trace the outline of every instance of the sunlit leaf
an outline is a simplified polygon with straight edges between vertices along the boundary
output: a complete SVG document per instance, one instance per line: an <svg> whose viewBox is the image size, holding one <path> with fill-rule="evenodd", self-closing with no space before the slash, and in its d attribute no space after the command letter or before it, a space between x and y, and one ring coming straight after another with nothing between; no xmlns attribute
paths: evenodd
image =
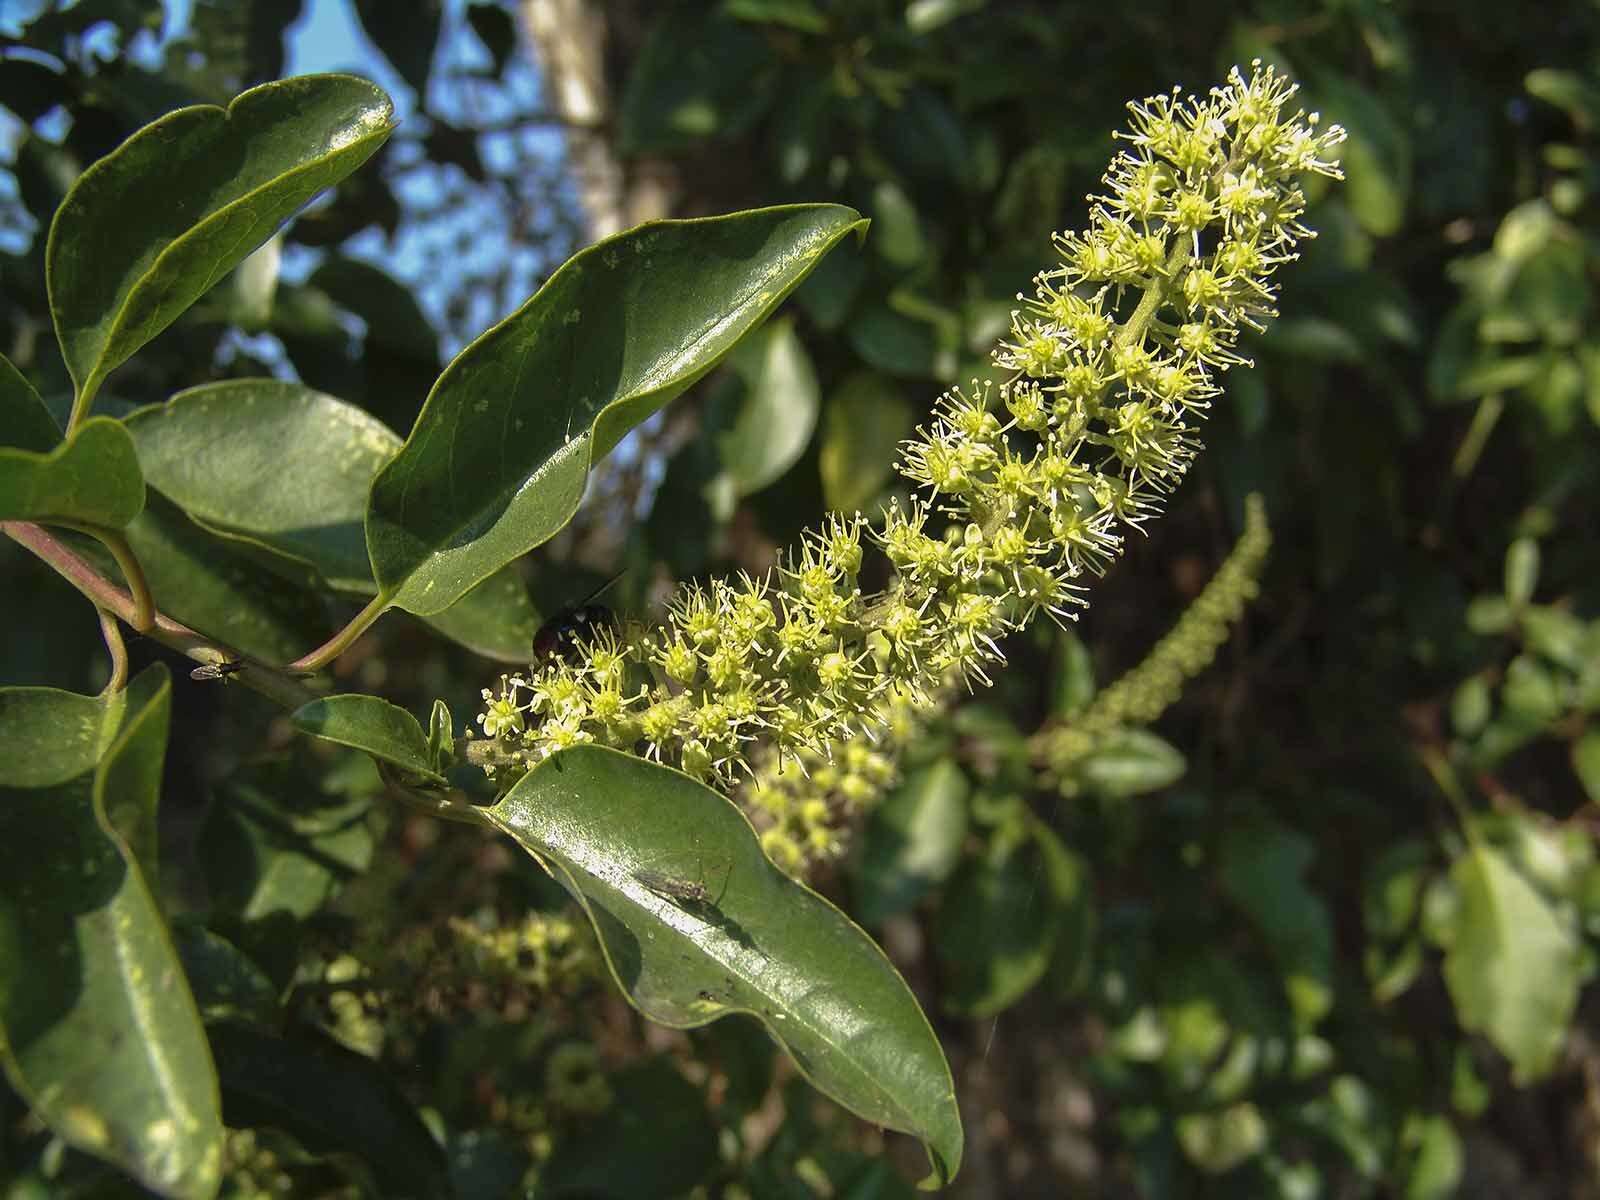
<svg viewBox="0 0 1600 1200"><path fill-rule="evenodd" d="M731 428L717 439L720 459L737 495L754 493L778 479L803 453L816 422L819 400L816 374L790 319L775 322L747 338L730 354L728 363L742 383L740 408Z"/></svg>
<svg viewBox="0 0 1600 1200"><path fill-rule="evenodd" d="M295 727L312 736L362 750L403 770L443 782L431 769L429 754L429 742L416 718L409 712L377 696L357 694L326 696L302 706L290 717Z"/></svg>
<svg viewBox="0 0 1600 1200"><path fill-rule="evenodd" d="M1444 976L1463 1027L1487 1037L1510 1059L1516 1079L1524 1084L1546 1073L1555 1062L1574 1010L1578 988L1578 947L1574 932L1545 899L1496 850L1476 844L1458 858L1450 873L1460 897L1444 962Z"/></svg>
<svg viewBox="0 0 1600 1200"><path fill-rule="evenodd" d="M1571 758L1575 772L1591 803L1600 804L1600 729L1591 729L1572 743Z"/></svg>
<svg viewBox="0 0 1600 1200"><path fill-rule="evenodd" d="M46 689L8 689L0 695L0 764L19 764L38 756L50 760L50 769L6 770L0 790L0 1058L11 1084L56 1134L75 1147L114 1163L163 1196L205 1198L216 1193L221 1169L222 1131L216 1081L198 1015L146 872L154 857L154 812L167 733L170 686L165 668L156 665L134 679L124 692L100 700ZM66 750L36 744L55 722L78 733ZM104 747L97 759L85 753L90 743Z"/></svg>
<svg viewBox="0 0 1600 1200"><path fill-rule="evenodd" d="M125 526L138 515L144 504L145 492L135 445L122 423L101 416L82 423L71 438L45 453L0 447L0 519L35 521L61 521L114 528Z"/></svg>
<svg viewBox="0 0 1600 1200"><path fill-rule="evenodd" d="M372 586L361 522L371 481L398 448L399 438L381 422L349 404L296 383L267 379L242 379L199 386L133 413L127 420L149 483L204 526L248 541L310 567L332 586L353 589Z"/></svg>
<svg viewBox="0 0 1600 1200"><path fill-rule="evenodd" d="M1182 777L1187 764L1180 751L1158 736L1143 729L1118 729L1107 734L1075 769L1089 788L1105 796L1118 797L1141 795L1170 785Z"/></svg>
<svg viewBox="0 0 1600 1200"><path fill-rule="evenodd" d="M575 510L593 461L613 448L623 435L711 369L743 336L759 325L829 249L862 223L855 211L834 205L794 205L689 221L652 222L592 246L567 261L525 305L463 350L440 377L404 447L374 482L367 518L367 540L380 591L392 605L423 615L441 611L482 579L559 531Z"/></svg>
<svg viewBox="0 0 1600 1200"><path fill-rule="evenodd" d="M1531 538L1523 537L1513 541L1506 553L1504 569L1504 592L1506 600L1513 610L1519 610L1527 605L1532 598L1538 580L1540 568L1540 552L1538 542Z"/></svg>
<svg viewBox="0 0 1600 1200"><path fill-rule="evenodd" d="M382 91L367 81L344 75L312 75L273 82L244 92L226 108L201 104L177 110L148 125L86 171L69 192L51 223L47 256L51 308L63 353L82 401L94 393L103 377L168 325L265 240L310 199L354 170L387 138L393 127L392 105Z"/></svg>
<svg viewBox="0 0 1600 1200"><path fill-rule="evenodd" d="M1462 1141L1449 1117L1442 1115L1423 1116L1414 1115L1405 1122L1401 1137L1407 1160L1404 1165L1404 1200L1444 1200L1456 1194L1463 1177L1465 1153Z"/></svg>
<svg viewBox="0 0 1600 1200"><path fill-rule="evenodd" d="M1411 184L1411 144L1405 132L1373 92L1342 79L1327 77L1318 82L1319 101L1330 111L1337 112L1349 135L1339 154L1346 174L1345 193L1351 210L1365 230L1380 237L1396 233L1403 223Z"/></svg>
<svg viewBox="0 0 1600 1200"><path fill-rule="evenodd" d="M677 772L598 747L578 747L539 764L484 816L537 856L579 902L595 926L614 977L634 1005L649 1018L676 1027L696 1027L729 1013L751 1013L780 1042L814 1086L867 1120L916 1135L927 1145L937 1181L951 1178L960 1164L962 1137L948 1065L909 989L873 942L827 901L781 874L767 861L747 821L727 799Z"/></svg>
<svg viewBox="0 0 1600 1200"><path fill-rule="evenodd" d="M374 589L362 524L372 481L402 443L386 425L351 404L296 383L267 379L240 379L195 387L131 415L128 423L150 483L206 529L276 555L336 589L369 595ZM507 566L429 622L469 648L502 661L526 661L539 620L516 571ZM316 643L302 643L301 653Z"/></svg>

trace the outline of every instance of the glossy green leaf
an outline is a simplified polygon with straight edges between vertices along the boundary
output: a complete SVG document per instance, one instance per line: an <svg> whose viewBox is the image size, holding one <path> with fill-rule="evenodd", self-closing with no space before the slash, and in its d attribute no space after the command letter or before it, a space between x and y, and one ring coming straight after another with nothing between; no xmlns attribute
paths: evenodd
<svg viewBox="0 0 1600 1200"><path fill-rule="evenodd" d="M166 403L144 407L127 418L148 482L205 527L251 542L314 570L333 587L358 590L372 586L362 527L367 492L375 475L397 450L400 440L385 425L350 404L292 382L246 378L205 385L180 392Z"/></svg>
<svg viewBox="0 0 1600 1200"><path fill-rule="evenodd" d="M322 597L266 568L250 549L197 525L160 492L148 490L145 508L123 531L143 569L158 608L167 615L246 654L270 662L289 662L328 636L329 613ZM114 557L97 540L78 538L77 551L112 578L118 578Z"/></svg>
<svg viewBox="0 0 1600 1200"><path fill-rule="evenodd" d="M433 1198L451 1196L443 1150L390 1076L376 1063L331 1041L308 1037L282 1038L235 1023L212 1025L208 1031L217 1066L228 1124L233 1127L276 1126L293 1134L309 1149L323 1153L341 1151L357 1154L371 1168L384 1196Z"/></svg>
<svg viewBox="0 0 1600 1200"><path fill-rule="evenodd" d="M1085 709L1097 691L1092 659L1087 648L1079 637L1068 629L1058 633L1055 638L1055 668L1052 689L1052 712L1058 716L1066 717Z"/></svg>
<svg viewBox="0 0 1600 1200"><path fill-rule="evenodd" d="M928 323L903 314L882 301L863 306L850 322L847 331L852 348L869 365L889 374L923 380L939 376L941 372L936 332Z"/></svg>
<svg viewBox="0 0 1600 1200"><path fill-rule="evenodd" d="M8 687L0 690L0 787L30 789L56 787L91 771L102 758L116 727L106 719L106 703L101 697L77 695L51 688Z"/></svg>
<svg viewBox="0 0 1600 1200"><path fill-rule="evenodd" d="M707 1111L704 1093L686 1080L670 1061L659 1059L634 1065L608 1078L614 1100L605 1112L587 1120L558 1141L540 1176L539 1195L554 1197L584 1197L677 1196L690 1194L717 1168L717 1128Z"/></svg>
<svg viewBox="0 0 1600 1200"><path fill-rule="evenodd" d="M1532 598L1538 580L1540 568L1540 552L1538 542L1531 538L1523 537L1513 541L1506 553L1504 571L1504 592L1506 600L1513 610L1519 610L1526 606Z"/></svg>
<svg viewBox="0 0 1600 1200"><path fill-rule="evenodd" d="M1566 609L1553 606L1529 606L1520 613L1521 631L1528 647L1537 654L1574 672L1581 672L1585 668L1588 650L1586 646L1587 628L1584 621Z"/></svg>
<svg viewBox="0 0 1600 1200"><path fill-rule="evenodd" d="M805 33L822 33L828 30L828 17L810 0L724 0L723 11L733 18L759 23L780 25Z"/></svg>
<svg viewBox="0 0 1600 1200"><path fill-rule="evenodd" d="M892 381L874 372L858 372L849 376L827 400L819 458L824 500L830 509L849 512L867 508L891 479L899 442L912 434L915 421L910 405Z"/></svg>
<svg viewBox="0 0 1600 1200"><path fill-rule="evenodd" d="M314 572L332 588L368 595L374 590L362 524L372 481L402 442L386 425L354 406L299 384L267 379L244 379L199 386L136 412L127 420L150 484L208 530L279 556L302 570ZM428 623L469 648L504 662L526 661L539 620L516 571L508 565ZM296 656L314 643L301 643Z"/></svg>
<svg viewBox="0 0 1600 1200"><path fill-rule="evenodd" d="M1492 694L1488 680L1482 674L1469 677L1458 686L1452 697L1451 708L1451 719L1452 727L1458 736L1471 737L1481 731L1491 717L1493 709Z"/></svg>
<svg viewBox="0 0 1600 1200"><path fill-rule="evenodd" d="M593 460L612 449L625 433L691 385L773 310L832 246L863 223L853 210L833 205L794 205L697 220L652 222L589 247L564 264L524 306L468 346L442 373L400 454L377 476L367 516L367 540L380 591L390 603L422 615L441 611L483 578L559 531L575 511Z"/></svg>
<svg viewBox="0 0 1600 1200"><path fill-rule="evenodd" d="M676 19L657 23L635 60L619 105L617 142L624 155L667 151L708 136L732 138L754 121L776 96L776 72L762 70L772 62L769 50L760 33L743 24L723 19L713 6L702 6L698 12L683 10Z"/></svg>
<svg viewBox="0 0 1600 1200"><path fill-rule="evenodd" d="M504 566L476 585L441 612L419 618L429 626L458 644L482 656L499 662L526 665L529 661L534 638L543 621L529 596L528 589L516 564Z"/></svg>
<svg viewBox="0 0 1600 1200"><path fill-rule="evenodd" d="M1475 597L1468 603L1465 615L1466 626L1475 634L1490 636L1504 632L1510 626L1513 616L1511 609L1503 596L1486 594Z"/></svg>
<svg viewBox="0 0 1600 1200"><path fill-rule="evenodd" d="M1553 1067L1574 1011L1578 989L1578 946L1574 930L1497 850L1476 844L1456 860L1450 875L1460 897L1444 962L1444 976L1462 1026L1489 1038L1511 1062L1515 1078L1524 1085Z"/></svg>
<svg viewBox="0 0 1600 1200"><path fill-rule="evenodd" d="M75 1147L112 1162L163 1196L202 1198L214 1195L220 1180L222 1129L215 1077L197 1012L141 859L153 859L153 815L167 733L170 687L165 667L155 666L135 678L124 692L93 703L101 710L97 729L86 731L89 699L47 689L6 689L0 702L0 760L8 764L39 752L52 759L52 771L9 771L0 794L0 1059L13 1086L56 1134ZM99 761L88 761L81 735L66 754L31 743L56 719L105 746ZM62 778L70 760L88 769Z"/></svg>
<svg viewBox="0 0 1600 1200"><path fill-rule="evenodd" d="M304 754L292 758L256 763L234 773L220 788L200 834L200 855L215 908L249 924L283 916L305 918L320 909L344 883L366 869L371 859L376 839L369 814L369 798L333 793L328 780L313 778L304 768ZM370 771L370 760L363 755L351 755L352 760ZM373 770L372 790L382 787Z"/></svg>
<svg viewBox="0 0 1600 1200"><path fill-rule="evenodd" d="M1179 1117L1175 1124L1176 1135L1186 1157L1200 1170L1212 1174L1227 1172L1261 1152L1268 1142L1268 1127L1256 1104L1246 1101L1219 1110L1187 1113Z"/></svg>
<svg viewBox="0 0 1600 1200"><path fill-rule="evenodd" d="M484 815L538 858L580 903L594 925L614 977L634 1005L650 1019L675 1027L694 1027L736 1011L757 1016L817 1088L868 1121L920 1136L929 1150L937 1182L952 1178L961 1162L962 1134L949 1070L937 1041L904 981L868 937L822 898L784 876L767 861L747 821L727 799L680 773L599 747L579 747L542 762Z"/></svg>
<svg viewBox="0 0 1600 1200"><path fill-rule="evenodd" d="M454 753L454 724L449 708L443 700L436 698L431 709L427 740L428 762L438 769L449 763Z"/></svg>
<svg viewBox="0 0 1600 1200"><path fill-rule="evenodd" d="M158 607L164 613L244 653L268 662L288 662L322 641L328 634L328 615L323 599L266 569L248 550L195 524L159 492L150 491L144 510L124 531L143 568Z"/></svg>
<svg viewBox="0 0 1600 1200"><path fill-rule="evenodd" d="M1284 983L1295 1017L1303 1029L1312 1027L1332 1008L1333 941L1332 922L1324 901L1307 887L1302 876L1315 854L1310 840L1296 831L1272 823L1238 824L1227 833L1221 850L1220 877L1224 893L1252 917L1284 972Z"/></svg>
<svg viewBox="0 0 1600 1200"><path fill-rule="evenodd" d="M410 712L376 696L360 694L346 694L324 697L304 705L292 715L291 720L296 728L309 735L364 751L405 771L442 782L442 778L432 771L428 739L417 720Z"/></svg>
<svg viewBox="0 0 1600 1200"><path fill-rule="evenodd" d="M1050 964L1065 912L1084 887L1082 877L1052 831L1036 826L1027 838L1011 846L997 841L986 855L967 863L945 891L935 929L935 945L943 970L942 999L950 1010L974 1017L993 1016L1014 1004L1040 981Z"/></svg>
<svg viewBox="0 0 1600 1200"><path fill-rule="evenodd" d="M1187 764L1181 752L1163 739L1143 729L1120 729L1107 734L1090 754L1075 768L1087 786L1105 796L1118 797L1141 795L1170 785L1182 777Z"/></svg>
<svg viewBox="0 0 1600 1200"><path fill-rule="evenodd" d="M417 93L420 103L426 96L427 82L442 19L442 0L421 0L408 6L404 19L396 19L396 11L383 0L355 0L355 7L365 31L396 70Z"/></svg>
<svg viewBox="0 0 1600 1200"><path fill-rule="evenodd" d="M894 181L883 180L873 190L873 205L871 216L877 228L878 235L874 241L874 249L892 267L909 268L920 265L928 255L928 248L915 207L902 189Z"/></svg>
<svg viewBox="0 0 1600 1200"><path fill-rule="evenodd" d="M61 440L61 432L37 392L8 359L0 354L0 433L1 445L41 454L50 452Z"/></svg>
<svg viewBox="0 0 1600 1200"><path fill-rule="evenodd" d="M1349 133L1340 155L1346 175L1345 191L1348 205L1363 229L1382 238L1398 231L1404 220L1411 183L1411 143L1400 124L1392 117L1375 92L1332 77L1322 79L1318 95L1328 111L1336 111Z"/></svg>
<svg viewBox="0 0 1600 1200"><path fill-rule="evenodd" d="M177 110L148 125L86 171L69 192L52 221L46 254L50 300L59 342L83 404L106 375L167 326L309 200L353 171L387 138L393 127L392 106L380 88L347 75L318 75L272 82L243 93L226 108L201 104Z"/></svg>
<svg viewBox="0 0 1600 1200"><path fill-rule="evenodd" d="M228 940L192 920L176 922L172 929L175 944L198 1009L204 1021L243 1020L269 1026L281 1019L277 989L260 967Z"/></svg>
<svg viewBox="0 0 1600 1200"><path fill-rule="evenodd" d="M1402 1168L1404 1181L1403 1200L1445 1200L1456 1195L1464 1173L1465 1150L1451 1120L1447 1116L1414 1114L1406 1120L1401 1133L1401 1144L1405 1153Z"/></svg>
<svg viewBox="0 0 1600 1200"><path fill-rule="evenodd" d="M133 440L121 423L101 416L84 422L67 441L44 453L0 447L0 519L71 522L113 528L125 526L139 514L145 501L144 484Z"/></svg>
<svg viewBox="0 0 1600 1200"><path fill-rule="evenodd" d="M909 908L949 876L957 864L968 827L967 796L971 788L964 773L952 759L944 758L910 773L874 811L863 833L861 851L855 864L854 911L863 922L874 924Z"/></svg>
<svg viewBox="0 0 1600 1200"><path fill-rule="evenodd" d="M1591 803L1600 805L1600 729L1591 729L1573 742L1571 749L1571 758L1576 775Z"/></svg>
<svg viewBox="0 0 1600 1200"><path fill-rule="evenodd" d="M814 369L791 319L782 319L747 337L729 356L728 363L742 383L742 403L730 429L717 438L719 456L736 495L749 495L769 485L789 469L805 450L815 425L819 406L819 389Z"/></svg>
<svg viewBox="0 0 1600 1200"><path fill-rule="evenodd" d="M107 832L119 839L153 893L160 890L157 817L171 706L170 683L166 666L158 663L136 675L122 692L107 699L107 711L116 721L115 738L96 768L94 791L95 806L107 825Z"/></svg>

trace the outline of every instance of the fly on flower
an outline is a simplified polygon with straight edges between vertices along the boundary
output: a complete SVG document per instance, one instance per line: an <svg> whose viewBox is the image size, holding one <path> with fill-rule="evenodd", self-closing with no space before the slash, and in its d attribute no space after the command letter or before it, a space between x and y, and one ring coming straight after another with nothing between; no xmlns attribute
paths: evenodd
<svg viewBox="0 0 1600 1200"><path fill-rule="evenodd" d="M614 614L606 606L594 603L595 599L613 585L622 576L620 571L597 588L579 604L562 610L545 622L535 634L532 649L536 663L546 663L557 660L570 662L578 652L582 643L591 641L598 632L614 625Z"/></svg>

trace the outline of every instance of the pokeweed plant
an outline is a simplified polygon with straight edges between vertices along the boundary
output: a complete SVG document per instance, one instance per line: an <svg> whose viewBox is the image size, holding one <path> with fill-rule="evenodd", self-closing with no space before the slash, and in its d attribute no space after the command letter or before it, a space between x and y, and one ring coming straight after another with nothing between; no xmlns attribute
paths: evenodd
<svg viewBox="0 0 1600 1200"><path fill-rule="evenodd" d="M144 128L78 178L52 222L45 261L56 334L75 388L63 431L23 375L1 364L0 516L7 534L69 580L98 611L113 671L97 697L33 687L0 691L0 1054L10 1083L57 1136L168 1196L214 1195L224 1154L221 1097L249 1095L255 1111L297 1104L273 1063L286 1050L266 1020L212 1004L201 958L176 951L159 884L155 822L172 689L160 664L129 678L122 625L189 656L205 687L236 681L288 710L301 732L370 754L396 799L509 835L565 888L591 922L614 981L645 1017L682 1028L743 1012L760 1021L816 1087L866 1119L923 1139L939 1186L958 1171L963 1139L948 1065L909 988L865 933L786 872L833 848L828 827L782 820L781 777L843 768L955 686L985 683L1003 663L1001 639L1039 615L1071 619L1088 576L1102 573L1184 477L1240 333L1274 317L1275 273L1305 236L1301 175L1335 176L1340 130L1290 107L1296 87L1259 64L1199 98L1172 94L1138 102L1085 231L1059 236L1060 264L1040 274L993 359L1007 380L949 391L898 463L922 494L878 517L834 513L767 574L683 588L662 623L591 632L571 655L502 676L468 737L438 701L426 731L413 715L372 694L319 695L316 676L390 608L413 613L453 640L509 662L527 653L528 611L513 564L572 518L593 461L718 364L862 219L839 205L795 205L642 226L584 250L445 367L405 441L363 411L296 383L245 379L201 386L119 417L93 413L106 379L319 192L358 168L394 127L388 97L356 77L314 75L253 88L227 106L182 108ZM298 657L248 596L176 584L172 546L185 537L225 564L250 561L312 593L368 599L349 624ZM405 1152L386 1159L361 1132L347 1139L391 1191L447 1191L440 1151L403 1098L350 1063L329 1058L318 1067L364 1098ZM869 552L886 561L888 585L864 595ZM761 840L725 794L736 787L767 829ZM860 773L893 771L888 754Z"/></svg>

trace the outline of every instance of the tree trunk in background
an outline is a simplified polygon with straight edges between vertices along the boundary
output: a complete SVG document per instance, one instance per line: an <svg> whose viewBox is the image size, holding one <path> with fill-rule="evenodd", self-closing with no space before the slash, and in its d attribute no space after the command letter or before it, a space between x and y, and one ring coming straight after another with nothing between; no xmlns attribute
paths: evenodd
<svg viewBox="0 0 1600 1200"><path fill-rule="evenodd" d="M524 0L521 11L543 74L545 90L553 110L566 122L569 161L586 217L589 240L598 240L641 222L670 215L679 193L675 171L665 164L632 164L625 170L612 143L615 133L613 96L607 70L607 54L617 55L616 41L629 42L623 53L630 60L643 31L643 15L631 5L596 5L587 0Z"/></svg>

